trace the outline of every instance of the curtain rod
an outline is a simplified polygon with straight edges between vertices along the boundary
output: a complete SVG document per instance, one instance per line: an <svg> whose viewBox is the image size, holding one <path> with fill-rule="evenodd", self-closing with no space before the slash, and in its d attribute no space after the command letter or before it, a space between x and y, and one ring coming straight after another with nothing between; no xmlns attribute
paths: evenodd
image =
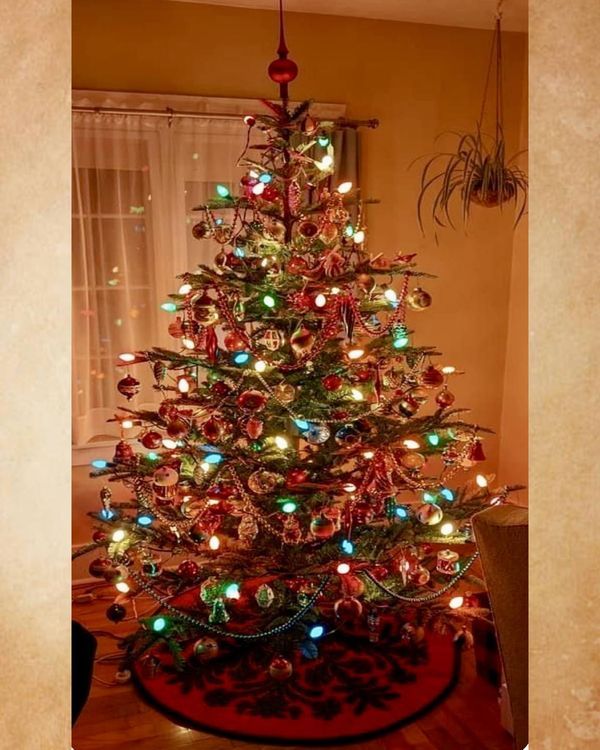
<svg viewBox="0 0 600 750"><path fill-rule="evenodd" d="M241 121L245 115L241 113L210 113L179 110L174 110L170 108L160 109L142 109L118 107L104 107L82 106L72 105L72 111L81 113L115 115L129 115L159 117L166 117L171 120L177 118L186 118L214 120L232 120ZM344 118L319 118L323 120L335 122L338 126L352 129L362 127L377 128L379 124L378 119L352 120Z"/></svg>

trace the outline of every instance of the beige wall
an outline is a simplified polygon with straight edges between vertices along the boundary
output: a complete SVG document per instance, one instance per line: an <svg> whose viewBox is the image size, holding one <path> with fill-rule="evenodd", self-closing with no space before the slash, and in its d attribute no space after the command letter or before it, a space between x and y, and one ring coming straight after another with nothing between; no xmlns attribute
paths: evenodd
<svg viewBox="0 0 600 750"><path fill-rule="evenodd" d="M426 313L413 317L419 343L434 343L445 353L444 360L466 371L454 389L460 403L471 408L470 418L499 432L501 424L505 427L504 441L512 450L503 450L502 476L526 481L526 467L519 446L524 447L526 404L526 233L522 227L514 245L511 218L496 211L477 209L468 233L443 231L438 248L431 239L423 240L415 220L415 204L419 180L418 169L407 170L413 158L431 152L435 136L442 131L472 128L478 112L492 34L486 31L305 14L287 14L287 41L301 73L291 88L292 97L347 104L349 116L380 118L380 128L363 134L363 188L365 195L381 198L381 204L368 209L371 252L418 251L421 267L440 277L427 285L434 296L434 306ZM273 97L277 91L266 75L266 67L275 55L277 18L272 12L153 0L73 0L73 87L81 88L240 97ZM505 79L505 132L510 150L517 150L521 141L527 44L526 35L513 33L504 35ZM496 470L499 458L499 439L486 441L490 469ZM506 356L510 310L511 341L522 342ZM509 306L511 288L521 302Z"/></svg>

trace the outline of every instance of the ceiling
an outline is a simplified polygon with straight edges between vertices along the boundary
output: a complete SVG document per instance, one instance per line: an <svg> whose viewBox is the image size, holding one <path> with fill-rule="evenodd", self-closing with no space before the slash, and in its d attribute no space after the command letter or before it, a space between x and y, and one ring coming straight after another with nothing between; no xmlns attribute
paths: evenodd
<svg viewBox="0 0 600 750"><path fill-rule="evenodd" d="M326 0L285 0L285 7L287 11L333 15L349 16L416 23L489 29L493 24L498 0ZM503 7L503 30L527 32L528 0L501 0ZM275 10L278 6L277 0L174 0L180 2L195 2L203 4Z"/></svg>

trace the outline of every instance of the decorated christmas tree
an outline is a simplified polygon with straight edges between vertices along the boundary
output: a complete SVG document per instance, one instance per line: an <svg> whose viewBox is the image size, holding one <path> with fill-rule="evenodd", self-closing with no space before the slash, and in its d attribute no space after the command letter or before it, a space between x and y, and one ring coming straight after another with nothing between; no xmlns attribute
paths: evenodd
<svg viewBox="0 0 600 750"><path fill-rule="evenodd" d="M349 635L383 651L399 641L416 650L426 649L428 631L464 633L466 620L480 612L466 592L479 586L471 571L476 555L469 518L484 506L505 501L511 487L492 490L481 470L483 430L465 420L463 410L455 408L451 382L459 373L441 363L436 348L416 343L412 325L433 301L410 252L370 246L358 186L335 180L333 138L336 131L367 124L348 120L324 121L311 116L308 101L292 107L286 87L297 73L283 42L268 72L281 88L279 102L266 101L263 113L245 117L248 144L240 160L246 170L239 186L217 185L215 198L197 209L199 216L192 232L200 242L210 237L222 246L213 263L182 275L180 288L162 308L172 313L173 348L124 353L119 391L126 400L115 418L137 438L119 441L112 461L94 473L129 487L132 501L114 504L106 484L91 546L103 551L90 565L91 573L116 585L117 595L106 614L114 623L134 615L134 597L151 597L157 606L127 641L128 655L158 669L165 653L170 670L195 673L234 652L253 660L275 682L293 679L294 664L323 658L320 645ZM133 367L150 367L160 405L154 412L134 408L140 386Z"/></svg>

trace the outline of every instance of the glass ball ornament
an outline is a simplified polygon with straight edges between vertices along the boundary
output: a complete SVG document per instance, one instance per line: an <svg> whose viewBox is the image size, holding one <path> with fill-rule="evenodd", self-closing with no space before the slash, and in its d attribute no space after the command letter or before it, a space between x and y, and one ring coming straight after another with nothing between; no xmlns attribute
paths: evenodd
<svg viewBox="0 0 600 750"><path fill-rule="evenodd" d="M361 602L356 597L346 596L344 598L337 600L334 604L334 614L341 622L352 622L359 619L363 611L363 607Z"/></svg>
<svg viewBox="0 0 600 750"><path fill-rule="evenodd" d="M175 440L182 438L188 433L189 427L188 423L183 419L178 417L169 422L166 429L168 435Z"/></svg>
<svg viewBox="0 0 600 750"><path fill-rule="evenodd" d="M357 597L362 595L365 589L364 582L359 576L351 574L347 574L342 577L341 582L343 592L345 596Z"/></svg>
<svg viewBox="0 0 600 750"><path fill-rule="evenodd" d="M294 468L289 471L286 475L285 481L287 487L293 487L297 485L306 483L309 479L309 475L307 471L303 469L298 468Z"/></svg>
<svg viewBox="0 0 600 750"><path fill-rule="evenodd" d="M398 402L396 407L398 412L403 416L407 418L414 416L417 412L420 406L419 402L415 399L409 396L403 398Z"/></svg>
<svg viewBox="0 0 600 750"><path fill-rule="evenodd" d="M276 386L273 390L274 395L281 403L286 404L290 403L294 401L296 397L296 390L292 384L286 383L281 383Z"/></svg>
<svg viewBox="0 0 600 750"><path fill-rule="evenodd" d="M263 433L264 425L263 421L255 417L251 417L242 422L242 427L245 432L249 438L253 440L257 440Z"/></svg>
<svg viewBox="0 0 600 750"><path fill-rule="evenodd" d="M130 375L128 375L117 382L117 390L129 401L140 391L140 382Z"/></svg>
<svg viewBox="0 0 600 750"><path fill-rule="evenodd" d="M192 560L183 560L179 565L177 569L177 574L186 581L190 582L196 579L200 571L200 569L196 562Z"/></svg>
<svg viewBox="0 0 600 750"><path fill-rule="evenodd" d="M400 458L400 462L403 467L410 469L419 469L423 467L426 462L426 459L424 455L414 451L410 451L402 454Z"/></svg>
<svg viewBox="0 0 600 750"><path fill-rule="evenodd" d="M318 225L314 222L309 220L305 220L300 223L298 227L298 231L301 236L308 239L312 238L316 236L319 230Z"/></svg>
<svg viewBox="0 0 600 750"><path fill-rule="evenodd" d="M343 379L337 374L333 373L324 377L322 381L323 386L326 390L330 392L334 392L340 389L343 384Z"/></svg>
<svg viewBox="0 0 600 750"><path fill-rule="evenodd" d="M314 346L315 338L314 334L304 326L300 326L290 335L290 345L295 355L299 357L304 355L310 351Z"/></svg>
<svg viewBox="0 0 600 750"><path fill-rule="evenodd" d="M276 681L284 681L290 678L293 673L293 667L290 661L281 656L275 656L270 663L268 668L269 676Z"/></svg>
<svg viewBox="0 0 600 750"><path fill-rule="evenodd" d="M330 430L325 424L314 424L313 422L303 434L304 439L311 445L316 445L325 443L329 438L331 434Z"/></svg>
<svg viewBox="0 0 600 750"><path fill-rule="evenodd" d="M359 430L358 431L354 425L345 425L335 432L335 440L337 444L348 446L355 445L361 442L362 436Z"/></svg>
<svg viewBox="0 0 600 750"><path fill-rule="evenodd" d="M231 331L226 334L223 342L226 350L230 352L234 352L241 351L245 349L247 345L246 341L235 331Z"/></svg>
<svg viewBox="0 0 600 750"><path fill-rule="evenodd" d="M298 68L296 64L293 60L286 58L277 58L269 64L268 71L268 75L275 83L282 84L286 84L295 79L298 73Z"/></svg>
<svg viewBox="0 0 600 750"><path fill-rule="evenodd" d="M423 566L418 566L408 571L408 580L414 585L418 586L422 586L426 585L429 581L431 576L429 570Z"/></svg>
<svg viewBox="0 0 600 750"><path fill-rule="evenodd" d="M147 449L152 450L161 447L162 443L162 438L161 434L155 431L151 430L144 434L140 440L141 444Z"/></svg>
<svg viewBox="0 0 600 750"><path fill-rule="evenodd" d="M240 408L245 411L256 412L263 410L267 402L267 397L260 391L252 389L244 391L237 397L236 402L239 407Z"/></svg>
<svg viewBox="0 0 600 750"><path fill-rule="evenodd" d="M266 470L258 470L251 474L248 479L248 486L250 490L256 494L267 494L271 492L276 488L280 481L280 475Z"/></svg>
<svg viewBox="0 0 600 750"><path fill-rule="evenodd" d="M443 517L443 511L439 506L433 503L424 503L418 507L415 514L420 523L427 525L435 525L441 522Z"/></svg>
<svg viewBox="0 0 600 750"><path fill-rule="evenodd" d="M215 442L219 440L223 434L224 428L223 421L214 416L211 416L203 423L201 428L202 434L206 439L212 442Z"/></svg>
<svg viewBox="0 0 600 750"><path fill-rule="evenodd" d="M192 234L195 239L204 239L210 237L212 233L211 225L206 221L201 221L192 226Z"/></svg>
<svg viewBox="0 0 600 750"><path fill-rule="evenodd" d="M417 287L407 295L407 303L414 311L422 311L429 307L432 303L432 296L420 287Z"/></svg>
<svg viewBox="0 0 600 750"><path fill-rule="evenodd" d="M217 657L219 652L219 647L217 641L210 637L205 636L196 641L193 646L193 656L202 661L208 661Z"/></svg>
<svg viewBox="0 0 600 750"><path fill-rule="evenodd" d="M310 525L310 531L315 538L319 539L329 539L335 532L335 523L330 519L322 515L313 518Z"/></svg>
<svg viewBox="0 0 600 750"><path fill-rule="evenodd" d="M431 364L421 375L421 382L424 387L432 389L440 387L444 382L444 374L438 369Z"/></svg>
<svg viewBox="0 0 600 750"><path fill-rule="evenodd" d="M88 569L91 576L97 578L104 578L106 571L113 567L112 561L108 558L97 558L90 563Z"/></svg>
<svg viewBox="0 0 600 750"><path fill-rule="evenodd" d="M436 397L436 403L442 408L446 408L452 405L455 400L455 396L445 388L439 392Z"/></svg>
<svg viewBox="0 0 600 750"><path fill-rule="evenodd" d="M106 613L106 617L112 622L117 623L121 621L125 618L126 614L126 608L120 604L114 603L107 608Z"/></svg>

